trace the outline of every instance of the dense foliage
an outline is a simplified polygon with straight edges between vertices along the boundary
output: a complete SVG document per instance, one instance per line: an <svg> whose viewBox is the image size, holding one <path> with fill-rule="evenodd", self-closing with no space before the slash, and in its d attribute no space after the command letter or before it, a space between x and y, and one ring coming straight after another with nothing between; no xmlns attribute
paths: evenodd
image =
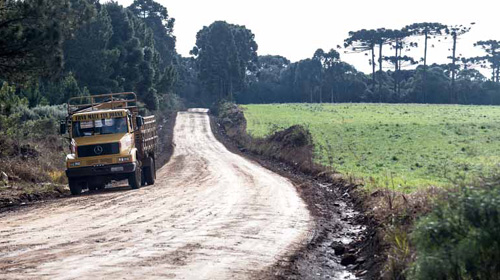
<svg viewBox="0 0 500 280"><path fill-rule="evenodd" d="M272 103L299 102L322 103L362 102L407 103L430 103L439 104L450 103L450 93L452 82L449 65L440 65L420 66L412 70L402 70L382 72L376 72L378 86L372 87L373 80L365 74L356 70L353 66L336 58L326 65L324 57L316 54L325 54L323 50L319 49L311 59L302 60L298 62L285 64L280 61L282 57L276 56L271 59L267 56L259 57L257 71L253 74L253 78L248 87L237 95L236 100L240 103ZM500 104L500 83L489 80L476 69L461 69L457 74L454 89L458 97L458 101L452 103L485 105L490 104L496 105ZM337 53L334 49L328 53Z"/></svg>
<svg viewBox="0 0 500 280"><path fill-rule="evenodd" d="M63 57L62 46L64 38L69 36L82 24L91 18L95 12L90 3L84 0L49 0L29 1L1 0L0 5L0 79L8 80L12 82L24 82L29 77L46 77L56 75L59 71L63 63Z"/></svg>
<svg viewBox="0 0 500 280"><path fill-rule="evenodd" d="M156 110L165 94L173 93L177 74L173 63L178 56L175 50L175 39L173 35L174 19L169 17L166 8L151 0L137 0L127 9L113 1L103 4L93 0L74 0L42 1L26 0L1 2L0 13L7 16L0 23L0 80L16 83L16 93L21 97L27 97L30 106L41 104L59 104L74 96L115 92L134 91L149 110Z"/></svg>
<svg viewBox="0 0 500 280"><path fill-rule="evenodd" d="M413 237L417 251L417 258L410 279L500 279L500 242L499 238L500 228L500 188L497 181L484 183L478 186L465 188L458 193L453 194L439 205L428 215L417 224Z"/></svg>

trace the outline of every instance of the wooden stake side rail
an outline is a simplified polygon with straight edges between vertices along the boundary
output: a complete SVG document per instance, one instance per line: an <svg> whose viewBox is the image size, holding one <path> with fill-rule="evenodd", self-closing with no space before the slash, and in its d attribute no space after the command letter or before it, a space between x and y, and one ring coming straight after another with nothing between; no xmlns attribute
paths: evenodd
<svg viewBox="0 0 500 280"><path fill-rule="evenodd" d="M154 116L144 117L144 124L141 128L139 133L136 136L136 143L141 154L144 155L149 154L154 152L157 142L158 137L157 134L156 121Z"/></svg>

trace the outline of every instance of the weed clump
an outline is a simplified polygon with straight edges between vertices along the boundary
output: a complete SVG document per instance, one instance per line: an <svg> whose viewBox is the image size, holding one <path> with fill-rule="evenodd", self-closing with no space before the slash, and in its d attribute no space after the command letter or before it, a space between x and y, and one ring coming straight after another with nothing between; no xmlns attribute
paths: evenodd
<svg viewBox="0 0 500 280"><path fill-rule="evenodd" d="M309 146L313 144L312 137L310 132L300 125L294 125L284 130L276 132L267 138L269 141L282 143L283 147L288 148L297 148Z"/></svg>

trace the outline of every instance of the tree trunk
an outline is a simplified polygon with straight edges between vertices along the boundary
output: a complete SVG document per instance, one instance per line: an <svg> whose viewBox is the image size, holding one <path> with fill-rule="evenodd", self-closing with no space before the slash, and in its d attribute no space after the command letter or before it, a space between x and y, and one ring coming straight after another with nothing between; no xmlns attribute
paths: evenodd
<svg viewBox="0 0 500 280"><path fill-rule="evenodd" d="M498 65L497 66L496 81L496 83L499 83L500 81L500 64Z"/></svg>
<svg viewBox="0 0 500 280"><path fill-rule="evenodd" d="M373 43L372 48L372 90L374 94L375 92L375 87L376 83L375 76L375 52L374 54L375 49L375 45Z"/></svg>
<svg viewBox="0 0 500 280"><path fill-rule="evenodd" d="M492 76L492 81L497 83L499 82L500 74L500 63L497 63L492 66L493 71ZM494 57L497 54L493 54Z"/></svg>
<svg viewBox="0 0 500 280"><path fill-rule="evenodd" d="M426 101L427 85L427 59L428 41L428 30L425 30L424 33L425 38L424 49L424 55L423 82L422 93L423 99L423 103L427 102Z"/></svg>
<svg viewBox="0 0 500 280"><path fill-rule="evenodd" d="M398 82L398 61L399 63L398 56L398 52L399 44L398 39L396 39L395 46L395 60L394 65L395 63L394 78L394 90L395 94L397 92Z"/></svg>
<svg viewBox="0 0 500 280"><path fill-rule="evenodd" d="M496 73L497 69L496 65L493 65L492 70L492 76L491 80L494 82L496 82Z"/></svg>
<svg viewBox="0 0 500 280"><path fill-rule="evenodd" d="M456 64L456 51L457 37L457 33L453 34L453 43L452 62L452 66L451 88L451 103L456 103L457 101L455 90L456 68L455 70Z"/></svg>
<svg viewBox="0 0 500 280"><path fill-rule="evenodd" d="M382 70L382 60L383 60L382 56L382 52L383 42L379 43L379 69L378 78L379 76L378 83L378 88L379 98L379 102L382 102L382 95L381 88L382 84L381 80Z"/></svg>
<svg viewBox="0 0 500 280"><path fill-rule="evenodd" d="M322 102L322 87L320 87L319 94L319 99L321 105Z"/></svg>

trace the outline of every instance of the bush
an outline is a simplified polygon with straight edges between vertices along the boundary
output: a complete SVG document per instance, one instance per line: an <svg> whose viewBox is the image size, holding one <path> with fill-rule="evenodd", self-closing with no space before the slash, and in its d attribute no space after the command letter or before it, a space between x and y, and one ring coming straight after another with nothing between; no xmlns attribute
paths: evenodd
<svg viewBox="0 0 500 280"><path fill-rule="evenodd" d="M57 105L49 106L38 106L33 108L29 108L26 106L17 106L14 111L14 115L22 122L32 120L48 119L63 120L67 116L66 105Z"/></svg>
<svg viewBox="0 0 500 280"><path fill-rule="evenodd" d="M480 186L464 188L456 194L451 195L447 201L439 205L427 216L418 222L414 231L413 236L417 252L417 258L410 276L414 279L500 279L500 186L498 182L492 185L484 183Z"/></svg>

